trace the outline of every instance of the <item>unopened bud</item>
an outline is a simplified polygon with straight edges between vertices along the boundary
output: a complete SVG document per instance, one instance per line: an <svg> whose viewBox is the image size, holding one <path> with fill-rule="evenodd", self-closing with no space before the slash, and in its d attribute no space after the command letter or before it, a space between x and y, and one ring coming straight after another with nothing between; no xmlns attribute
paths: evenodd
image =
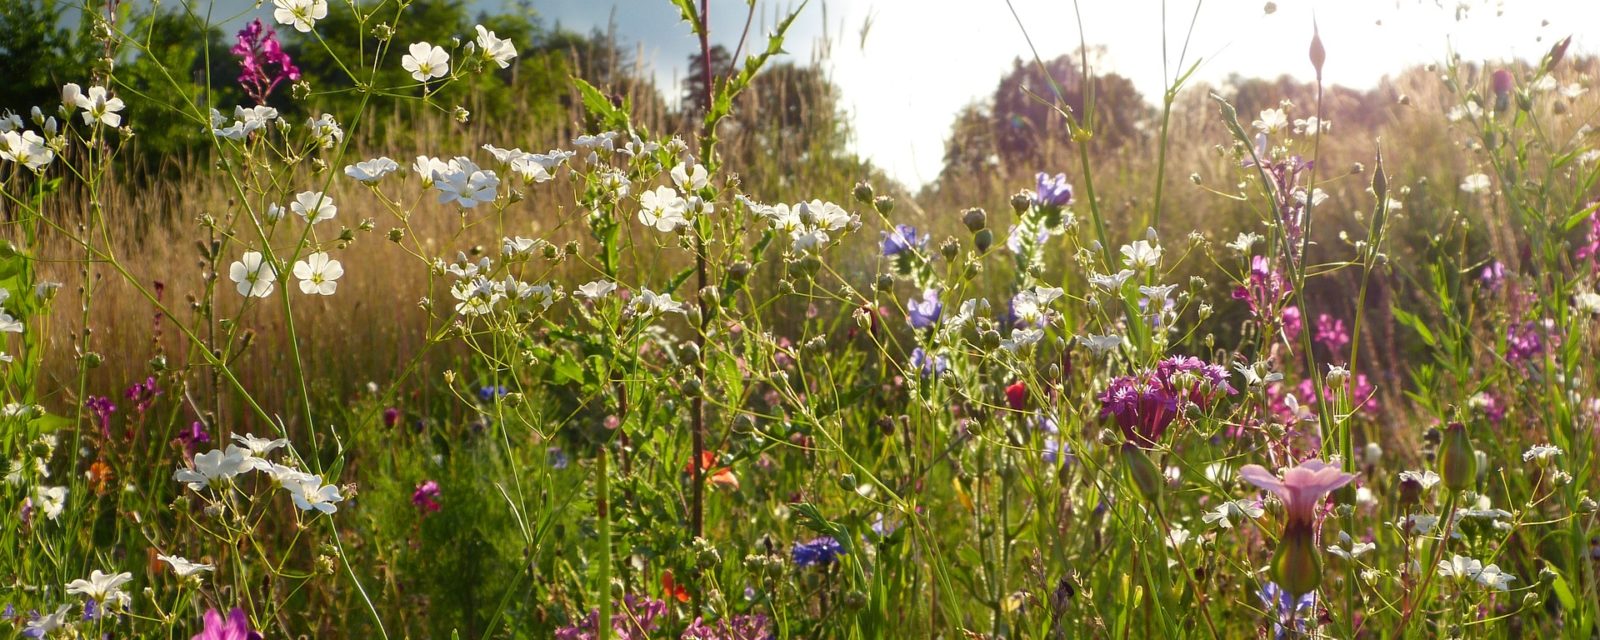
<svg viewBox="0 0 1600 640"><path fill-rule="evenodd" d="M962 216L962 222L969 230L975 233L986 228L987 218L986 212L981 208L972 208L965 211Z"/></svg>
<svg viewBox="0 0 1600 640"><path fill-rule="evenodd" d="M1457 422L1449 425L1444 432L1438 453L1438 461L1439 473L1445 486L1452 491L1457 492L1463 491L1472 487L1477 475L1477 460L1464 424Z"/></svg>

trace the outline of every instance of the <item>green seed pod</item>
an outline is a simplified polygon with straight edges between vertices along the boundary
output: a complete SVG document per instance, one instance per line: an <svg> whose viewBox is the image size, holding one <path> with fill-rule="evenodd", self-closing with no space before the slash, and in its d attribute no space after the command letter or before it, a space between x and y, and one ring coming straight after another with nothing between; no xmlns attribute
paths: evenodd
<svg viewBox="0 0 1600 640"><path fill-rule="evenodd" d="M975 247L980 254L987 253L993 244L994 238L993 232L988 229L980 229L974 237Z"/></svg>
<svg viewBox="0 0 1600 640"><path fill-rule="evenodd" d="M1131 481L1146 498L1152 501L1158 500L1164 481L1163 475L1142 449L1132 444L1124 444L1122 448L1122 455L1124 462L1124 467Z"/></svg>
<svg viewBox="0 0 1600 640"><path fill-rule="evenodd" d="M1314 538L1314 530L1308 526L1297 526L1291 525L1280 539L1270 566L1273 579L1283 589L1296 597L1312 592L1319 586L1322 578L1322 562Z"/></svg>

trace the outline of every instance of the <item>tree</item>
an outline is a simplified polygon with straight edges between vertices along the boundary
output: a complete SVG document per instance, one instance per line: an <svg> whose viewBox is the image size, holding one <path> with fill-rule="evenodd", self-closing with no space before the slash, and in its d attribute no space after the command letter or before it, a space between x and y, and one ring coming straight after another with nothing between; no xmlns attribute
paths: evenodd
<svg viewBox="0 0 1600 640"><path fill-rule="evenodd" d="M991 115L997 152L1006 167L1017 169L1040 165L1047 158L1049 150L1068 141L1066 123L1053 106L1057 99L1051 80L1060 90L1062 104L1094 133L1093 149L1098 152L1113 150L1143 137L1142 128L1151 115L1151 108L1127 78L1113 73L1096 75L1091 83L1084 83L1080 64L1067 54L1046 62L1042 70L1038 64L1017 59L1011 72L1001 80L994 94ZM1085 108L1091 89L1094 102L1092 113Z"/></svg>

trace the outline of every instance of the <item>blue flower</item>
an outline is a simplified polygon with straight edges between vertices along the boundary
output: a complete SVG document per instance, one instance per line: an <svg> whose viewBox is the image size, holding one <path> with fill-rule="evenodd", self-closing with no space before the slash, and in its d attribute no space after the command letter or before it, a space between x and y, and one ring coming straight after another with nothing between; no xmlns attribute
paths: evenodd
<svg viewBox="0 0 1600 640"><path fill-rule="evenodd" d="M840 543L832 537L822 536L805 543L796 543L792 550L793 560L797 566L802 567L832 564L838 557L846 552Z"/></svg>
<svg viewBox="0 0 1600 640"><path fill-rule="evenodd" d="M560 447L552 446L547 449L547 462L552 469L559 470L566 469L569 464L569 459L566 453Z"/></svg>
<svg viewBox="0 0 1600 640"><path fill-rule="evenodd" d="M919 329L929 328L939 320L942 312L942 303L936 290L929 289L924 291L921 302L914 299L908 300L907 307L908 320L912 327Z"/></svg>
<svg viewBox="0 0 1600 640"><path fill-rule="evenodd" d="M893 232L882 232L881 248L883 257L894 256L912 249L919 249L925 246L927 240L925 236L920 238L915 227L909 225L901 224L896 226Z"/></svg>
<svg viewBox="0 0 1600 640"><path fill-rule="evenodd" d="M1073 188L1067 181L1065 174L1059 173L1052 177L1044 172L1038 172L1037 177L1037 191L1035 202L1039 207L1062 207L1071 203L1073 199Z"/></svg>
<svg viewBox="0 0 1600 640"><path fill-rule="evenodd" d="M1267 608L1275 614L1273 627L1274 637L1282 640L1288 633L1282 623L1292 616L1296 619L1296 627L1304 631L1306 621L1298 614L1315 607L1315 590L1296 598L1272 582L1268 582L1256 593Z"/></svg>
<svg viewBox="0 0 1600 640"><path fill-rule="evenodd" d="M483 386L478 389L478 396L480 401L484 403L490 403L496 398L505 396L510 390L505 386Z"/></svg>
<svg viewBox="0 0 1600 640"><path fill-rule="evenodd" d="M943 355L933 356L928 355L922 347L916 347L910 355L910 363L913 368L919 369L923 377L929 377L944 373L948 366L949 358Z"/></svg>

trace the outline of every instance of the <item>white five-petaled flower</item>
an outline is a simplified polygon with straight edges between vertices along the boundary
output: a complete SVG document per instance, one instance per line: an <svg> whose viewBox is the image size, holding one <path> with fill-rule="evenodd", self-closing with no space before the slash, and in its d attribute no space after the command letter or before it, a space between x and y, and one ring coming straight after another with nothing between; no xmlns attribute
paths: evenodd
<svg viewBox="0 0 1600 640"><path fill-rule="evenodd" d="M288 445L288 440L283 438L275 439L260 438L250 434L236 434L231 437L240 445L249 450L252 455L259 457L264 457L271 452L277 449Z"/></svg>
<svg viewBox="0 0 1600 640"><path fill-rule="evenodd" d="M76 579L66 585L67 593L82 595L103 605L125 607L131 600L130 596L120 588L132 580L132 574L127 572L108 574L94 569L88 579Z"/></svg>
<svg viewBox="0 0 1600 640"><path fill-rule="evenodd" d="M641 208L638 214L639 221L644 225L653 227L662 233L671 233L689 225L690 221L686 216L688 203L671 188L661 186L640 195Z"/></svg>
<svg viewBox="0 0 1600 640"><path fill-rule="evenodd" d="M308 255L306 260L297 261L293 267L293 275L300 280L299 285L301 291L306 294L327 296L336 293L337 281L344 273L340 261L330 259L326 252L317 252Z"/></svg>
<svg viewBox="0 0 1600 640"><path fill-rule="evenodd" d="M266 297L273 291L276 273L273 267L265 261L261 252L248 251L244 253L239 261L233 262L230 266L230 279L234 282L240 295L248 297Z"/></svg>
<svg viewBox="0 0 1600 640"><path fill-rule="evenodd" d="M1523 461L1534 461L1543 464L1562 454L1561 448L1548 444L1541 444L1530 447L1523 455Z"/></svg>
<svg viewBox="0 0 1600 640"><path fill-rule="evenodd" d="M1463 180L1460 186L1461 190L1468 193L1480 193L1488 191L1492 185L1489 176L1481 173L1477 173L1466 176Z"/></svg>
<svg viewBox="0 0 1600 640"><path fill-rule="evenodd" d="M1119 291L1126 282L1134 275L1134 271L1130 269L1125 269L1115 274L1106 275L1091 273L1088 281L1095 286L1108 291Z"/></svg>
<svg viewBox="0 0 1600 640"><path fill-rule="evenodd" d="M657 293L643 287L640 292L630 300L631 306L639 313L649 315L672 312L677 313L684 313L683 303L674 301L669 293Z"/></svg>
<svg viewBox="0 0 1600 640"><path fill-rule="evenodd" d="M174 480L186 483L191 490L200 491L208 487L214 487L246 471L259 468L261 461L251 455L249 450L235 445L230 445L224 450L215 450L193 456L193 468L179 468L173 475Z"/></svg>
<svg viewBox="0 0 1600 640"><path fill-rule="evenodd" d="M197 563L179 556L158 554L157 558L169 564L180 578L194 578L198 581L200 572L214 571L215 567L211 564Z"/></svg>
<svg viewBox="0 0 1600 640"><path fill-rule="evenodd" d="M597 280L586 283L580 286L576 293L580 296L590 300L598 300L604 298L614 291L617 287L615 283L604 280Z"/></svg>
<svg viewBox="0 0 1600 640"><path fill-rule="evenodd" d="M25 327L24 323L13 317L8 312L0 311L0 333L22 333Z"/></svg>
<svg viewBox="0 0 1600 640"><path fill-rule="evenodd" d="M511 60L518 55L515 46L507 39L498 38L494 32L487 29L481 25L476 25L477 34L476 43L486 60L496 63L500 69L508 68Z"/></svg>
<svg viewBox="0 0 1600 640"><path fill-rule="evenodd" d="M471 209L482 203L494 201L500 182L494 171L482 170L468 158L458 157L433 168L433 187L440 192L439 203L444 204L455 202L464 209Z"/></svg>
<svg viewBox="0 0 1600 640"><path fill-rule="evenodd" d="M445 76L449 71L449 54L441 47L433 45L426 42L420 42L410 45L408 54L402 58L402 67L407 71L411 72L412 77L419 82L426 82L432 79Z"/></svg>
<svg viewBox="0 0 1600 640"><path fill-rule="evenodd" d="M44 638L49 636L66 625L67 614L72 606L68 604L62 604L52 614L42 615L29 621L23 628L23 636L33 638Z"/></svg>
<svg viewBox="0 0 1600 640"><path fill-rule="evenodd" d="M1431 470L1417 471L1408 470L1400 472L1399 477L1401 481L1415 481L1425 493L1440 482L1441 478L1438 474Z"/></svg>
<svg viewBox="0 0 1600 640"><path fill-rule="evenodd" d="M302 33L307 33L311 31L317 21L326 17L328 12L328 5L327 0L272 0L275 7L274 17L279 24L290 26Z"/></svg>
<svg viewBox="0 0 1600 640"><path fill-rule="evenodd" d="M705 167L699 164L694 164L692 168L684 163L680 163L671 170L671 176L676 186L684 192L697 192L705 188L708 183L708 173Z"/></svg>
<svg viewBox="0 0 1600 640"><path fill-rule="evenodd" d="M91 86L86 92L77 96L76 101L77 106L83 109L82 119L86 125L94 125L100 123L110 127L118 127L121 123L121 116L118 112L124 108L124 102L119 98L109 97L105 88L100 86Z"/></svg>
<svg viewBox="0 0 1600 640"><path fill-rule="evenodd" d="M1261 517L1264 513L1264 508L1258 500L1236 500L1221 504L1216 508L1204 514L1201 519L1207 523L1214 523L1223 528L1233 528L1232 519L1241 517L1252 519Z"/></svg>
<svg viewBox="0 0 1600 640"><path fill-rule="evenodd" d="M313 224L323 221L333 219L337 213L337 209L331 197L322 192L305 191L298 194L290 207L293 212L299 215L309 223Z"/></svg>
<svg viewBox="0 0 1600 640"><path fill-rule="evenodd" d="M387 157L379 157L346 166L344 171L347 176L364 184L372 185L393 172L399 169L398 163Z"/></svg>
<svg viewBox="0 0 1600 640"><path fill-rule="evenodd" d="M1574 297L1574 305L1578 310L1592 314L1600 314L1600 293L1589 291L1577 293Z"/></svg>
<svg viewBox="0 0 1600 640"><path fill-rule="evenodd" d="M1154 245L1146 240L1140 240L1128 245L1124 245L1121 249L1125 266L1134 269L1152 268L1158 266L1162 255L1162 248L1158 245Z"/></svg>
<svg viewBox="0 0 1600 640"><path fill-rule="evenodd" d="M329 484L323 484L320 476L308 475L292 479L295 481L287 482L283 485L289 492L296 506L303 511L310 511L315 510L327 514L331 514L337 511L337 503L343 499L337 486Z"/></svg>
<svg viewBox="0 0 1600 640"><path fill-rule="evenodd" d="M46 516L50 520L56 520L64 510L66 498L68 494L68 488L64 486L44 487L36 487L34 498L36 505Z"/></svg>
<svg viewBox="0 0 1600 640"><path fill-rule="evenodd" d="M1455 554L1450 560L1440 560L1437 567L1440 576L1453 579L1460 582L1476 582L1490 588L1503 591L1507 589L1509 582L1514 581L1515 577L1505 573L1495 564L1484 566L1478 560Z"/></svg>
<svg viewBox="0 0 1600 640"><path fill-rule="evenodd" d="M1282 109L1268 109L1260 112L1259 118L1252 123L1253 127L1261 132L1270 134L1283 129L1288 125L1289 121L1285 113Z"/></svg>
<svg viewBox="0 0 1600 640"><path fill-rule="evenodd" d="M34 131L20 131L12 130L0 134L0 159L16 162L34 171L40 171L54 160L54 152L47 145L45 140Z"/></svg>
<svg viewBox="0 0 1600 640"><path fill-rule="evenodd" d="M1123 343L1123 338L1119 335L1102 335L1090 334L1078 337L1078 342L1089 349L1094 355L1101 356L1105 355L1120 347Z"/></svg>

